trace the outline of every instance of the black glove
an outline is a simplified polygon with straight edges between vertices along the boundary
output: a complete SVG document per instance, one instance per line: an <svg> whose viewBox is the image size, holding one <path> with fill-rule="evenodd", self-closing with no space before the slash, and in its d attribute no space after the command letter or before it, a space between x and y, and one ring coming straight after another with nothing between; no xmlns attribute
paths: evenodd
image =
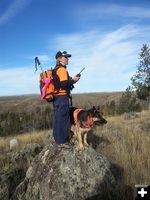
<svg viewBox="0 0 150 200"><path fill-rule="evenodd" d="M80 77L81 77L81 74L78 74L75 76Z"/></svg>

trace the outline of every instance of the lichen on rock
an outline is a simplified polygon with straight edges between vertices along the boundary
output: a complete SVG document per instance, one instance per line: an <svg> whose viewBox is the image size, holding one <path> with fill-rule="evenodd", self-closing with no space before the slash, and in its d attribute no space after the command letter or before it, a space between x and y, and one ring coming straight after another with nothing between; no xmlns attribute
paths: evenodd
<svg viewBox="0 0 150 200"><path fill-rule="evenodd" d="M109 187L113 187L115 183L115 179L110 169L111 165L107 158L102 155L97 153L91 146L87 147L84 151L79 151L76 143L69 149L58 148L57 144L49 142L45 147L38 156L36 156L30 168L26 173L26 177L22 183L16 188L16 191L12 199L17 200L71 200L84 200L89 198L95 195L101 195L105 186ZM20 188L26 188L25 192Z"/></svg>

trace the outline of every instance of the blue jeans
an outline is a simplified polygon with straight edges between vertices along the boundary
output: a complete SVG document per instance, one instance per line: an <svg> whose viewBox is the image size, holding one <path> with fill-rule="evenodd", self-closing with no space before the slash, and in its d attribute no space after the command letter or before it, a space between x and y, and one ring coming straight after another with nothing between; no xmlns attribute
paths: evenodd
<svg viewBox="0 0 150 200"><path fill-rule="evenodd" d="M54 111L54 120L53 135L56 143L59 144L63 144L67 142L68 142L68 134L70 123L70 112L69 101L69 97L67 96L57 96L53 103Z"/></svg>

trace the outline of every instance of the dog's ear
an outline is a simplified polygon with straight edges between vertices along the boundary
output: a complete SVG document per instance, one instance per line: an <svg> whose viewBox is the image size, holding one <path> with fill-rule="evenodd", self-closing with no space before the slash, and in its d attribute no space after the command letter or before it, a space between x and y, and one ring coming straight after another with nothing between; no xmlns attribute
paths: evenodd
<svg viewBox="0 0 150 200"><path fill-rule="evenodd" d="M103 107L101 106L97 106L97 110L102 116L103 114Z"/></svg>
<svg viewBox="0 0 150 200"><path fill-rule="evenodd" d="M92 109L94 112L96 109L96 107L94 105Z"/></svg>

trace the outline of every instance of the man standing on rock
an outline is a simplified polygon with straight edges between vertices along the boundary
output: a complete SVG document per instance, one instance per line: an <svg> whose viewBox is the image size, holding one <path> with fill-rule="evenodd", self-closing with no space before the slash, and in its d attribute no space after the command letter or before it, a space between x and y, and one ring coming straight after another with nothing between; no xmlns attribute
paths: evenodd
<svg viewBox="0 0 150 200"><path fill-rule="evenodd" d="M69 54L65 51L58 51L56 54L55 59L56 57L56 65L54 71L55 75L55 79L54 81L56 89L60 91L59 92L56 96L53 103L54 111L54 120L53 135L56 143L61 147L66 148L70 148L69 142L68 140L68 136L70 125L70 106L69 102L70 90L74 87L73 85L81 78L77 75L76 75L72 78L70 77L68 72L67 69L68 61L71 56L71 54Z"/></svg>

